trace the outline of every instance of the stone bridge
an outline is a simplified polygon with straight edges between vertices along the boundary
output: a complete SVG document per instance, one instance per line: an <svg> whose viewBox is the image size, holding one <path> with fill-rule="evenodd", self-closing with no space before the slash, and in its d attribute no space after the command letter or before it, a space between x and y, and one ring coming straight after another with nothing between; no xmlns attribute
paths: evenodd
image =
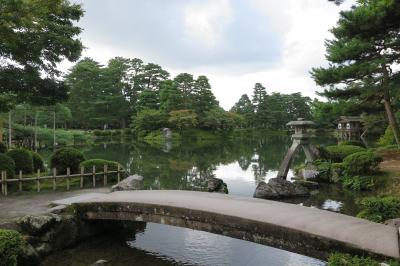
<svg viewBox="0 0 400 266"><path fill-rule="evenodd" d="M371 222L361 219L314 208L279 202L259 199L239 197L215 193L184 191L154 191L123 191L110 193L79 201L74 203L78 215L84 220L123 220L158 223L200 230L222 235L254 242L326 260L328 254L333 251L347 252L362 255L374 255L378 257L388 257L399 259L399 234L397 228Z"/></svg>

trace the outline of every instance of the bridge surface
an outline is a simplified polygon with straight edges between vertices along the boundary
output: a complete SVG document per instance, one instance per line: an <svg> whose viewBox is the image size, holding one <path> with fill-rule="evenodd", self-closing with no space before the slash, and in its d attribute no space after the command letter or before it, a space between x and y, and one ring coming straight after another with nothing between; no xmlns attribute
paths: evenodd
<svg viewBox="0 0 400 266"><path fill-rule="evenodd" d="M314 208L268 200L232 196L223 194L187 191L173 191L155 190L151 191L122 191L99 195L73 203L81 218L89 220L127 220L160 223L206 231L267 245L323 259L332 251L350 252L362 255L375 255L399 259L399 233L397 228L384 225L353 217Z"/></svg>

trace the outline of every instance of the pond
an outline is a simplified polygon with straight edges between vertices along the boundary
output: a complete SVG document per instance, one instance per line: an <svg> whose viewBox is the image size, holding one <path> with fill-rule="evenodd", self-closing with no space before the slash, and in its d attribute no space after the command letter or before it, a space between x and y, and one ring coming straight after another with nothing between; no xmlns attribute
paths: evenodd
<svg viewBox="0 0 400 266"><path fill-rule="evenodd" d="M189 140L179 144L167 145L153 145L142 142L132 142L122 143L106 141L94 145L81 147L87 158L99 158L118 161L132 174L143 175L145 189L205 190L207 177L215 177L223 179L228 186L229 194L252 197L258 183L275 177L280 163L291 143L290 136L260 136L242 138L210 140ZM244 241L198 231L148 223L140 232L114 232L94 238L74 248L54 254L44 261L43 265L75 265L88 265L100 259L110 260L110 265L257 265L325 265L322 261L281 250ZM309 197L286 200L289 202L354 215L358 210L355 199L357 195L353 192L346 192L334 186L322 187L319 194ZM321 144L334 143L335 139L326 138L315 141ZM304 162L304 156L300 152L295 159L295 163ZM289 177L293 176L293 172L289 171Z"/></svg>

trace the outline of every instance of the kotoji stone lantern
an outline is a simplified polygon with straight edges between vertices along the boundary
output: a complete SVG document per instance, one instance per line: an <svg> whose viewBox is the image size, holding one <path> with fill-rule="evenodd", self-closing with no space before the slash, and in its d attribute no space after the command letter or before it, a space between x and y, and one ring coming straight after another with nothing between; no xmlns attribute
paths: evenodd
<svg viewBox="0 0 400 266"><path fill-rule="evenodd" d="M298 118L298 120L287 123L287 126L291 127L294 131L294 134L292 134L292 138L293 142L290 148L287 152L280 166L278 174L278 178L286 179L291 164L295 154L298 148L301 147L305 153L307 161L310 162L314 161L316 159L315 150L310 143L310 139L312 136L309 130L315 124L311 121L306 121L302 118Z"/></svg>

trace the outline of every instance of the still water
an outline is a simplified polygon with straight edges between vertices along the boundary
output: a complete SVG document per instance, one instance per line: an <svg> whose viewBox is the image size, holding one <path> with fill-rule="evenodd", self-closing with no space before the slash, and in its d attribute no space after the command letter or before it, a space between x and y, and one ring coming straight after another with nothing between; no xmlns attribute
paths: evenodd
<svg viewBox="0 0 400 266"><path fill-rule="evenodd" d="M99 158L118 161L132 174L139 174L143 176L145 189L163 189L204 190L206 186L206 179L211 176L223 179L228 186L229 194L250 197L251 198L258 183L275 177L280 163L291 142L289 136L266 136L262 137L230 138L211 141L188 140L184 143L169 145L152 145L141 142L118 143L108 141L89 146L81 147L87 158ZM203 232L163 225L147 223L145 228L137 232L121 231L102 235L89 240L74 248L57 253L47 258L42 265L88 265L100 259L110 261L109 265L251 265L326 265L322 261L281 250L244 241ZM321 189L319 194L306 198L293 199L288 202L354 215L357 211L354 193L346 193L335 187L330 186ZM299 163L305 159L300 153L295 161ZM324 145L335 140L324 139ZM294 175L291 170L289 176Z"/></svg>

